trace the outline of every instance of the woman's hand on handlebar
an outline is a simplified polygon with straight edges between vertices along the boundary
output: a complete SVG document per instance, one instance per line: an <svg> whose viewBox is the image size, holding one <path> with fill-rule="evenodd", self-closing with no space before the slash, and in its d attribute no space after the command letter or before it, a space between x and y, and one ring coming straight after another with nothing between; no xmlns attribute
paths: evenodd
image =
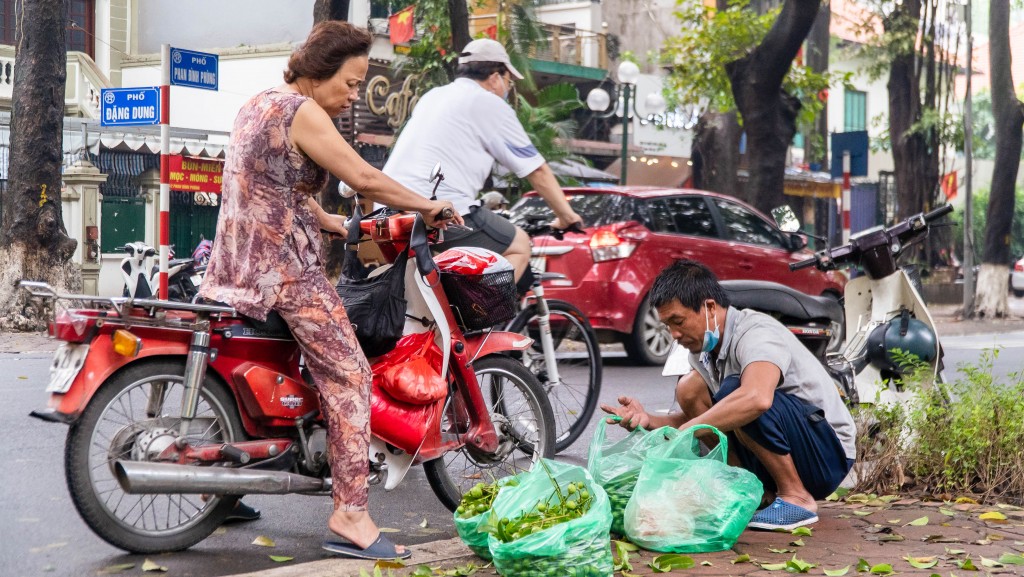
<svg viewBox="0 0 1024 577"><path fill-rule="evenodd" d="M431 201L432 206L429 210L420 212L426 224L430 227L444 229L450 224L463 225L464 222L460 214L456 211L451 203L447 201Z"/></svg>

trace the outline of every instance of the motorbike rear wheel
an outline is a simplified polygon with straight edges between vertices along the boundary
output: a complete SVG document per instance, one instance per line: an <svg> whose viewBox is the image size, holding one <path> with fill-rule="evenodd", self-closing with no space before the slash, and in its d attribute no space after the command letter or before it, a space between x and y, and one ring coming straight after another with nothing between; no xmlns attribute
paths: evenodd
<svg viewBox="0 0 1024 577"><path fill-rule="evenodd" d="M428 483L441 502L450 510L454 511L460 503L463 493L479 482L486 483L527 470L541 457L554 458L556 441L554 419L550 403L540 382L522 363L503 355L490 355L474 362L473 366L499 436L499 448L495 453L483 454L467 445L423 464ZM465 423L465 409L454 395L450 394L441 426L443 434L458 434L461 424Z"/></svg>
<svg viewBox="0 0 1024 577"><path fill-rule="evenodd" d="M221 524L239 497L186 494L129 494L124 492L113 474L113 466L116 460L147 461L172 444L179 433L185 365L183 361L157 360L138 362L119 371L99 388L80 417L69 429L65 449L65 474L72 501L86 524L100 537L114 546L133 553L152 553L183 550L206 538ZM200 393L196 416L191 425L187 437L190 444L219 443L240 440L244 435L233 397L225 385L211 375L207 375Z"/></svg>

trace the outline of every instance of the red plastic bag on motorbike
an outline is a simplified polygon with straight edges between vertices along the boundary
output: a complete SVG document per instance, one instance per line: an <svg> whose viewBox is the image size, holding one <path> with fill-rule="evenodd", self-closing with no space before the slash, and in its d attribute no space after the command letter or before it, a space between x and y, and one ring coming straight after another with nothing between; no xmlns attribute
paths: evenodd
<svg viewBox="0 0 1024 577"><path fill-rule="evenodd" d="M373 368L375 375L380 375L379 384L381 389L397 400L413 404L428 404L444 398L447 393L447 387L439 372L442 360L441 351L434 342L434 333L430 331L423 333L415 333L406 335L401 338L394 349L380 358Z"/></svg>

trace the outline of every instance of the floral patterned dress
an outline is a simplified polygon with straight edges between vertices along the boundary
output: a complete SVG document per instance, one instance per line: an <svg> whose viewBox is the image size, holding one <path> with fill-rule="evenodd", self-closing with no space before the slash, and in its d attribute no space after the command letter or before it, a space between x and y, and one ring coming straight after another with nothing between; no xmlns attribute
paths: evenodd
<svg viewBox="0 0 1024 577"><path fill-rule="evenodd" d="M272 89L256 95L241 108L233 127L224 171L220 213L210 262L199 294L206 298L227 303L244 315L263 320L272 309L284 319L301 347L308 368L318 388L330 443L328 457L333 479L333 496L336 509L355 511L366 510L369 431L370 371L335 289L327 279L323 267L321 234L315 213L308 207L308 199L319 192L326 183L328 173L291 143L291 126L298 108L309 99L299 94Z"/></svg>

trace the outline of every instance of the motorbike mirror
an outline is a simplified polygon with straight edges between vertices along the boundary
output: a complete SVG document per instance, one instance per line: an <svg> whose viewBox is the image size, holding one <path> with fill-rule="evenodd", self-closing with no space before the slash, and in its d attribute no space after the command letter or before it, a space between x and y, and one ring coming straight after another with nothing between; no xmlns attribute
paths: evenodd
<svg viewBox="0 0 1024 577"><path fill-rule="evenodd" d="M798 219L789 205L785 205L771 209L771 214L782 231L792 233L796 232L800 230L800 224Z"/></svg>
<svg viewBox="0 0 1024 577"><path fill-rule="evenodd" d="M339 181L338 186L338 191L340 195L344 198L351 198L353 197L358 193L344 182Z"/></svg>
<svg viewBox="0 0 1024 577"><path fill-rule="evenodd" d="M444 175L441 171L441 165L438 161L433 167L429 176L429 182L435 182L430 200L436 200L436 193L439 186L444 179Z"/></svg>
<svg viewBox="0 0 1024 577"><path fill-rule="evenodd" d="M789 235L790 247L791 252L795 252L801 250L807 246L807 239L801 234L792 233Z"/></svg>

